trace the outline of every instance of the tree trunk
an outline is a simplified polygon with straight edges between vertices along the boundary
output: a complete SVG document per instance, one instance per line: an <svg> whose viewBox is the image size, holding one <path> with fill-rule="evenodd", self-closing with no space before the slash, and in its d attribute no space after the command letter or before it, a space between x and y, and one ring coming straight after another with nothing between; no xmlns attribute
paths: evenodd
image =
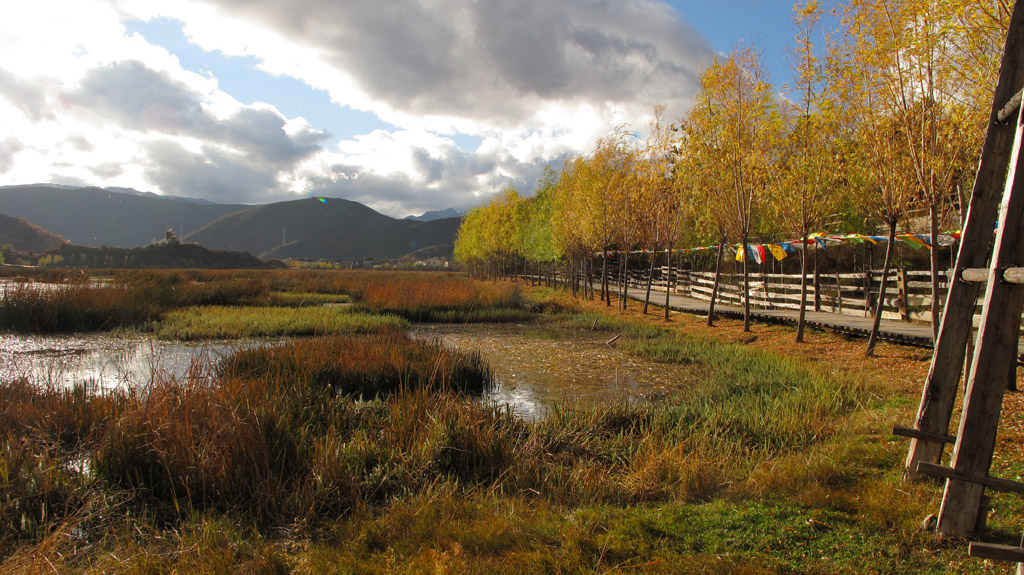
<svg viewBox="0 0 1024 575"><path fill-rule="evenodd" d="M593 286L594 280L594 276L596 272L596 268L594 260L591 257L589 265L589 285L591 293L591 300L595 299L596 291Z"/></svg>
<svg viewBox="0 0 1024 575"><path fill-rule="evenodd" d="M608 253L606 248L603 252L602 265L601 295L602 301L606 302L607 306L611 307L609 288L607 264L608 264Z"/></svg>
<svg viewBox="0 0 1024 575"><path fill-rule="evenodd" d="M623 251L623 264L620 276L621 280L621 310L627 310L628 291L629 258L629 253L628 248Z"/></svg>
<svg viewBox="0 0 1024 575"><path fill-rule="evenodd" d="M895 241L897 221L893 220L889 225L888 246L887 244L886 253L880 284L880 289L876 307L872 329L869 336L868 345L865 354L868 357L873 357L878 338L882 313L884 305L887 279L888 272L891 264Z"/></svg>
<svg viewBox="0 0 1024 575"><path fill-rule="evenodd" d="M725 245L724 240L719 246L716 262L715 273L712 292L708 310L708 316L707 325L711 328L714 324L714 313L715 303L717 298L720 285L721 271L721 267Z"/></svg>
<svg viewBox="0 0 1024 575"><path fill-rule="evenodd" d="M648 276L647 280L646 291L643 309L643 313L645 316L648 312L651 290L652 287L653 275L656 259L656 249L652 250Z"/></svg>
<svg viewBox="0 0 1024 575"><path fill-rule="evenodd" d="M567 261L566 277L567 283L567 288L571 293L573 298L577 297L576 287L574 282L575 268L574 261L571 259Z"/></svg>
<svg viewBox="0 0 1024 575"><path fill-rule="evenodd" d="M670 298L672 286L672 250L670 248L666 250L667 275L666 280L666 290L664 314L665 321L669 321L670 311Z"/></svg>
<svg viewBox="0 0 1024 575"><path fill-rule="evenodd" d="M805 230L802 240L803 249L801 251L801 268L800 301L796 339L796 343L803 343L806 319L807 291L808 284L807 263L807 234Z"/></svg>

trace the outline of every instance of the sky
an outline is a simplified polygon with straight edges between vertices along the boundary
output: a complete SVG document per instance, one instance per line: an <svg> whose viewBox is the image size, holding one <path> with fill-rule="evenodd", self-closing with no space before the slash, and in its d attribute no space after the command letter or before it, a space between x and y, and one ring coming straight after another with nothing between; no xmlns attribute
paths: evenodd
<svg viewBox="0 0 1024 575"><path fill-rule="evenodd" d="M485 202L509 185L530 196L546 165L558 169L567 157L589 153L597 140L622 124L643 133L657 104L665 106L668 120L683 116L697 91L699 76L717 54L726 54L736 46L756 46L780 91L789 78L786 49L795 33L787 0L391 0L376 2L341 0L36 0L5 7L0 22L0 185L41 183L126 188L224 203L259 204L314 196L349 198L396 218L450 207L463 211Z"/></svg>

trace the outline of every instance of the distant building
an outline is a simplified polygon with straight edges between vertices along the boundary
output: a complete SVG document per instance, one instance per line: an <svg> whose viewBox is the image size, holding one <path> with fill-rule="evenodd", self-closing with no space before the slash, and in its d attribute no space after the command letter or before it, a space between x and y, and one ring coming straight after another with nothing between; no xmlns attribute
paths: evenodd
<svg viewBox="0 0 1024 575"><path fill-rule="evenodd" d="M442 258L429 258L422 260L416 260L415 265L420 267L441 268L446 268L449 266L449 262Z"/></svg>

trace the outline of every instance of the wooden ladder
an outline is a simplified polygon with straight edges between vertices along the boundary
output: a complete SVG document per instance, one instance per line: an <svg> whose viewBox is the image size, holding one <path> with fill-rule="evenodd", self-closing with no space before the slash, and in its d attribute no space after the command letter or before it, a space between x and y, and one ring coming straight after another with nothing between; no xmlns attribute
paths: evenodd
<svg viewBox="0 0 1024 575"><path fill-rule="evenodd" d="M1019 90L1024 86L1024 3L1014 4L987 131L950 288L914 428L895 427L893 433L911 438L905 472L907 480L919 480L923 474L947 479L936 530L949 536L964 536L984 525L984 488L1024 491L1022 483L988 477L1008 373L1015 373L1022 306L1024 302L1024 196L1024 121ZM985 290L982 317L969 370L959 428L956 437L947 434L970 338L973 331L973 314L983 285ZM1024 561L1024 548L999 548L999 559ZM950 467L939 466L945 444L954 444ZM996 547L974 543L971 553L986 557Z"/></svg>

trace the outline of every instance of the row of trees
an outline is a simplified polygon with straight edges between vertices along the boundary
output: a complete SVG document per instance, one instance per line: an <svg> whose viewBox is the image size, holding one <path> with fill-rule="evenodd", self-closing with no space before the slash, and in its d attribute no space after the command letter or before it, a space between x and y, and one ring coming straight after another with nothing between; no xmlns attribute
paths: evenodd
<svg viewBox="0 0 1024 575"><path fill-rule="evenodd" d="M593 296L593 277L600 277L600 297L611 305L612 280L606 271L607 257L594 259L595 254L616 251L627 271L630 250L645 249L659 254L673 248L706 244L747 243L763 238L808 239L816 231L862 231L884 226L889 238L884 267L889 268L898 228L930 233L933 245L944 226L956 227L962 218L984 132L990 118L991 99L1011 7L1009 0L848 0L832 13L839 26L826 35L821 29L822 8L813 0L794 6L795 39L789 53L794 80L782 93L767 79L758 51L741 47L711 65L700 77L700 90L688 114L667 126L663 109L656 106L647 136L642 138L622 127L597 143L591 154L567 160L560 172L549 170L530 199L511 188L466 216L456 243L456 257L477 273L514 273L526 266L544 272L564 266L574 290ZM807 293L807 259L800 249L803 276L797 341L802 341ZM932 291L937 294L939 263L932 250ZM749 290L748 259L743 260L744 289ZM885 290L884 282L875 315L876 332ZM935 297L932 325L937 329L940 310ZM746 298L744 328L749 330L749 298ZM871 355L877 335L867 345ZM617 289L625 289L623 272Z"/></svg>

